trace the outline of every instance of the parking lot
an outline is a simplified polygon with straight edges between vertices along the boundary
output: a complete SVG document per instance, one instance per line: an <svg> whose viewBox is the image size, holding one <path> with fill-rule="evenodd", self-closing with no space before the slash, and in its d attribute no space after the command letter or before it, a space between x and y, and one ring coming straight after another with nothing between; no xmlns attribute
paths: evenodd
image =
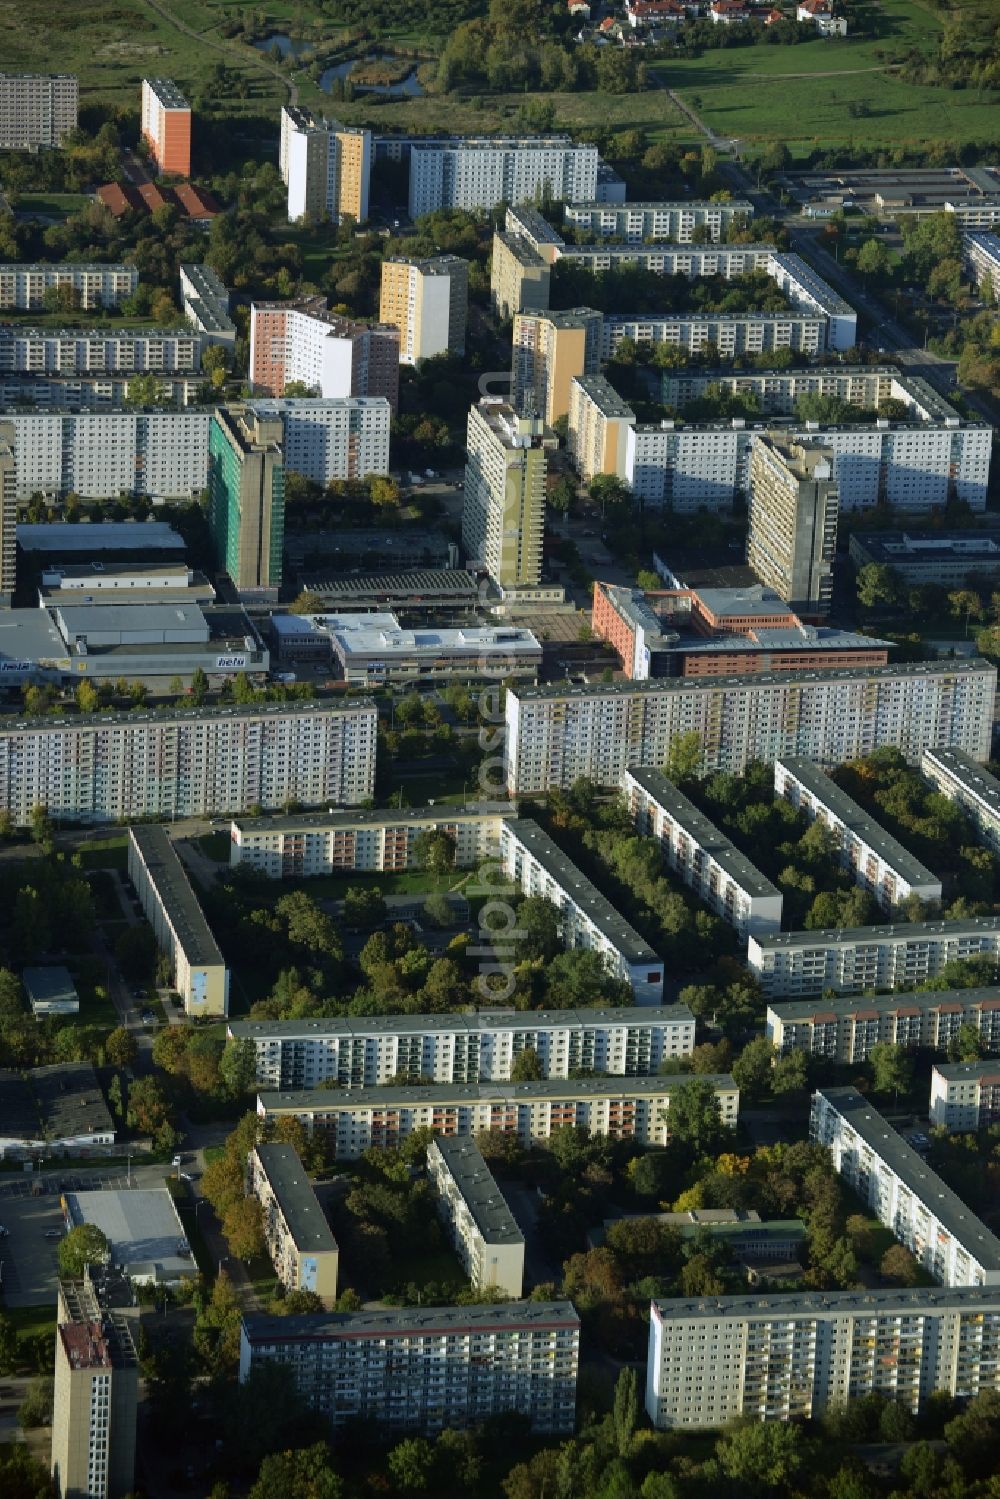
<svg viewBox="0 0 1000 1499"><path fill-rule="evenodd" d="M58 1246L64 1227L60 1204L60 1190L72 1191L105 1188L125 1189L129 1185L126 1174L91 1172L79 1175L72 1173L47 1176L43 1179L27 1176L0 1183L0 1225L8 1232L0 1238L0 1269L5 1302L11 1307L35 1305L50 1302L54 1304L58 1271ZM34 1195L32 1187L44 1183L46 1190L42 1195ZM156 1174L158 1184L162 1184L163 1170L161 1166ZM133 1184L138 1186L137 1173L133 1171Z"/></svg>

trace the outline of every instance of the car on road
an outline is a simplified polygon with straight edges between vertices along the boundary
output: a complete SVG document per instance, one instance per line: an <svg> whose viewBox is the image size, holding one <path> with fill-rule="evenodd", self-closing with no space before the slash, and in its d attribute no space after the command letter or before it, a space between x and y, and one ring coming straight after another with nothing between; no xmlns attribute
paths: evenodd
<svg viewBox="0 0 1000 1499"><path fill-rule="evenodd" d="M61 1229L53 1228L45 1231L43 1236L47 1239L59 1239L63 1237L63 1232Z"/></svg>
<svg viewBox="0 0 1000 1499"><path fill-rule="evenodd" d="M148 1009L143 1009L140 1016L141 1021L144 1026L148 1026L155 1023L155 1017L152 1011Z"/></svg>

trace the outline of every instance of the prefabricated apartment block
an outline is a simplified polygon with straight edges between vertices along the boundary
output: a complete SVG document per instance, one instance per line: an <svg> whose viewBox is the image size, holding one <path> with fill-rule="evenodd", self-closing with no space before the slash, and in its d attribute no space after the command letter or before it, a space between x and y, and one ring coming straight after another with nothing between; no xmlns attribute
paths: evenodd
<svg viewBox="0 0 1000 1499"><path fill-rule="evenodd" d="M278 1279L286 1291L309 1290L320 1297L327 1309L332 1309L337 1293L339 1250L324 1213L296 1151L290 1144L260 1143L251 1151L248 1162L248 1189L260 1203L265 1241Z"/></svg>
<svg viewBox="0 0 1000 1499"><path fill-rule="evenodd" d="M525 1240L477 1145L471 1140L439 1136L429 1144L427 1152L428 1178L451 1242L475 1290L494 1286L512 1299L520 1299L523 1289Z"/></svg>
<svg viewBox="0 0 1000 1499"><path fill-rule="evenodd" d="M944 991L919 991L858 997L825 996L821 999L775 1003L767 1007L766 1036L783 1055L795 1049L841 1063L864 1062L877 1042L944 1052L964 1024L973 1026L986 1053L1000 1052L1000 987Z"/></svg>
<svg viewBox="0 0 1000 1499"><path fill-rule="evenodd" d="M229 972L183 865L165 827L158 824L139 824L128 828L128 872L160 949L169 955L173 967L174 985L183 1000L187 1016L227 1016L229 995Z"/></svg>

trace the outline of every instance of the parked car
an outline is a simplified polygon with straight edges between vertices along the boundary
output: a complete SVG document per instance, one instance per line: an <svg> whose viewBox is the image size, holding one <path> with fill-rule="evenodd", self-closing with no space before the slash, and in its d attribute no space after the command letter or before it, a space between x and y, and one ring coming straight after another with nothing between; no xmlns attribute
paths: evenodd
<svg viewBox="0 0 1000 1499"><path fill-rule="evenodd" d="M63 1235L62 1230L55 1228L44 1231L44 1237L47 1239L60 1239Z"/></svg>

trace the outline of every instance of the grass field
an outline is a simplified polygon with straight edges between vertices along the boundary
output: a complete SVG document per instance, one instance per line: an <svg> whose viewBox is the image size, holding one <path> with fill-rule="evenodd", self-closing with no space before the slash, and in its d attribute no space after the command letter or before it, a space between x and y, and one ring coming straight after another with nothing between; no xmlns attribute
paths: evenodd
<svg viewBox="0 0 1000 1499"><path fill-rule="evenodd" d="M697 59L679 59L656 70L666 86L679 92L714 132L749 143L778 138L800 154L817 145L901 145L941 139L958 142L995 137L998 95L912 85L885 71L887 61L912 47L931 51L940 28L934 16L913 0L883 0L874 13L879 35L872 39L824 39L789 47L767 45L707 52ZM863 102L869 107L866 116L852 117L848 109Z"/></svg>
<svg viewBox="0 0 1000 1499"><path fill-rule="evenodd" d="M112 869L126 870L127 866L127 835L123 833L112 837L89 840L77 845L76 851L79 855L83 870Z"/></svg>
<svg viewBox="0 0 1000 1499"><path fill-rule="evenodd" d="M63 219L82 210L91 201L86 195L73 193L24 193L19 195L17 202L18 212L28 215L36 215L44 218ZM4 51L0 43L0 54Z"/></svg>

